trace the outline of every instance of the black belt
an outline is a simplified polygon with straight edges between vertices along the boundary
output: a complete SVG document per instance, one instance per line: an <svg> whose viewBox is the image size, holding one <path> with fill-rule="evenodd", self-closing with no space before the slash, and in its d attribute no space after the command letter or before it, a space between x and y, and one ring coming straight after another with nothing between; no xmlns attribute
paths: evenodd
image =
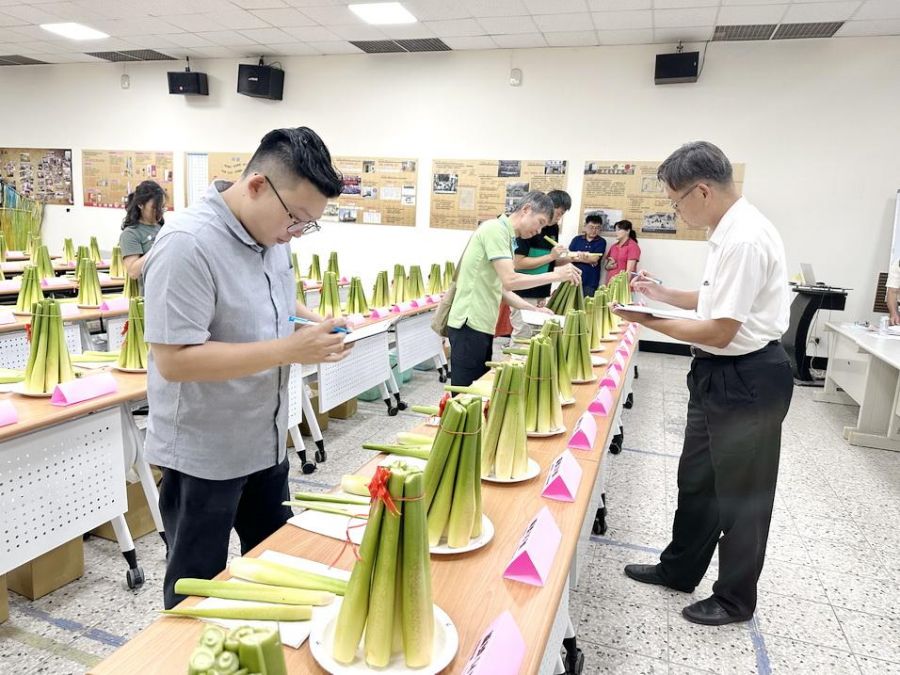
<svg viewBox="0 0 900 675"><path fill-rule="evenodd" d="M723 355L713 354L691 345L690 350L692 357L699 359L740 359L756 355L764 351L770 347L780 345L780 340L774 340L769 342L766 346L758 350L749 353L738 355Z"/></svg>

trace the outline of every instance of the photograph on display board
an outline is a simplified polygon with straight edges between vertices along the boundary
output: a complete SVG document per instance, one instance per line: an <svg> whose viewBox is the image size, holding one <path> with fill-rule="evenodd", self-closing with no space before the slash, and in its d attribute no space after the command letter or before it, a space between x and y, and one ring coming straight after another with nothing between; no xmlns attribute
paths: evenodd
<svg viewBox="0 0 900 675"><path fill-rule="evenodd" d="M405 158L353 157L335 156L332 163L343 175L342 193L337 199L329 200L321 220L372 225L385 225L415 227L416 218L416 206L417 160Z"/></svg>
<svg viewBox="0 0 900 675"><path fill-rule="evenodd" d="M166 209L173 210L173 156L172 152L91 150L83 150L82 156L83 190L84 205L90 207L125 208L128 194L132 192L141 181L150 180L157 182L169 196Z"/></svg>
<svg viewBox="0 0 900 675"><path fill-rule="evenodd" d="M616 221L626 219L631 221L640 237L688 240L706 240L706 231L686 227L680 222L662 185L657 177L659 162L621 161L597 161L585 161L582 200L582 209L585 216L596 213L603 218L601 234L613 234ZM738 190L742 188L744 173L744 164L734 164L734 177Z"/></svg>
<svg viewBox="0 0 900 675"><path fill-rule="evenodd" d="M66 149L0 148L0 180L16 189L22 195L45 204L70 205L74 203L72 180L72 150Z"/></svg>
<svg viewBox="0 0 900 675"><path fill-rule="evenodd" d="M545 192L556 189L566 189L567 165L564 160L473 160L435 159L432 168L432 190L430 214L430 227L446 229L474 229L483 221L512 211L520 199L530 190L539 190Z"/></svg>

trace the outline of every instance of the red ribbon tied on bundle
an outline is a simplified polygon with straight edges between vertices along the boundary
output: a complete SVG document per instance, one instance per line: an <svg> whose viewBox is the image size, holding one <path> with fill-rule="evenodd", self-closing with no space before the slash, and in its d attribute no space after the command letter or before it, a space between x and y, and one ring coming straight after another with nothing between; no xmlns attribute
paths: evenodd
<svg viewBox="0 0 900 675"><path fill-rule="evenodd" d="M400 511L392 499L388 487L388 481L391 475L391 471L387 467L379 466L376 471L368 487L370 495L373 500L382 500L389 512L395 515L400 515Z"/></svg>
<svg viewBox="0 0 900 675"><path fill-rule="evenodd" d="M32 341L32 324L28 322L25 326L26 338L29 343Z"/></svg>
<svg viewBox="0 0 900 675"><path fill-rule="evenodd" d="M121 335L124 336L128 332L129 322L127 319L123 324L122 330L121 331Z"/></svg>

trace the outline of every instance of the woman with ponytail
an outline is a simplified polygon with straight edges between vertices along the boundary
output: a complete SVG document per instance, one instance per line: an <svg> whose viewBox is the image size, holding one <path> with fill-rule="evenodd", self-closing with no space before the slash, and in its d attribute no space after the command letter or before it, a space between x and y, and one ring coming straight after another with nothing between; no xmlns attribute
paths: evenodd
<svg viewBox="0 0 900 675"><path fill-rule="evenodd" d="M615 231L616 243L611 246L607 254L606 265L607 274L606 279L607 283L621 271L634 272L641 255L641 250L637 242L637 237L631 222L627 220L620 220L615 225Z"/></svg>
<svg viewBox="0 0 900 675"><path fill-rule="evenodd" d="M126 215L123 222L119 243L127 272L131 278L140 278L145 258L152 246L163 224L163 217L166 205L166 193L156 181L146 180L139 184L135 190L127 196Z"/></svg>

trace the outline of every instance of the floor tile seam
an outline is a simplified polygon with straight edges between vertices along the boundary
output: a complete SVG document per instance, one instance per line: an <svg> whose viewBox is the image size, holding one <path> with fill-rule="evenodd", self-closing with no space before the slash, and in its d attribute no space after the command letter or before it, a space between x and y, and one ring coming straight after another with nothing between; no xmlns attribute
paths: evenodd
<svg viewBox="0 0 900 675"><path fill-rule="evenodd" d="M63 643L48 637L38 635L14 626L0 627L0 636L5 636L18 643L34 649L40 652L44 655L42 662L54 657L64 658L84 666L91 667L99 663L102 659L90 653L71 646L71 643Z"/></svg>
<svg viewBox="0 0 900 675"><path fill-rule="evenodd" d="M96 625L103 619L98 619L96 623L87 625L79 621L57 617L47 611L21 604L18 609L21 613L49 624L75 635L82 636L107 645L117 647L124 645L127 641L125 637L109 633Z"/></svg>

